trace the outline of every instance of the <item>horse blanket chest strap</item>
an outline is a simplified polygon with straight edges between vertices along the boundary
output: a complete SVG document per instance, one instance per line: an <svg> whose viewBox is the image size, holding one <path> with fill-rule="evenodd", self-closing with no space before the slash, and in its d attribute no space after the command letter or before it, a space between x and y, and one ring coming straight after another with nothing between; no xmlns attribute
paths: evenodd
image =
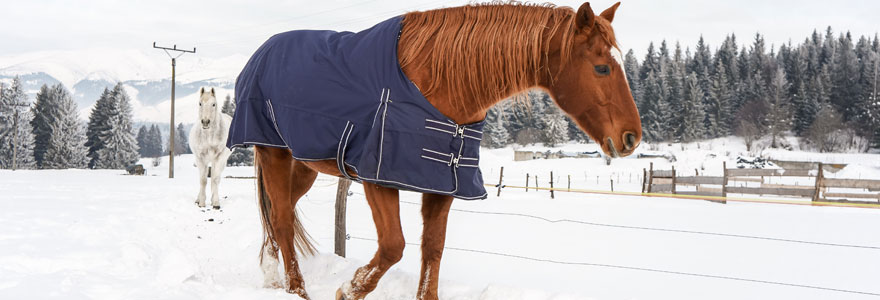
<svg viewBox="0 0 880 300"><path fill-rule="evenodd" d="M237 106L228 137L227 147L255 145L289 148L296 160L306 161L335 160L344 177L405 190L448 195L467 200L483 199L487 196L478 164L483 122L471 124L456 124L434 108L402 71L398 63L397 48L402 19L399 15L358 33L346 32L302 30L286 32L271 37L252 56L237 79L235 90Z"/></svg>

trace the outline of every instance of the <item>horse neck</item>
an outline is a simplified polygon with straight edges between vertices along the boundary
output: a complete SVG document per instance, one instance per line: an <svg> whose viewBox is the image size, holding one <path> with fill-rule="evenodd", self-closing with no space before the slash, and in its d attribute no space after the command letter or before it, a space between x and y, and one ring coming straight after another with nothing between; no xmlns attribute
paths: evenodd
<svg viewBox="0 0 880 300"><path fill-rule="evenodd" d="M544 16L538 20L530 20L533 24L506 25L501 32L484 32L492 29L475 30L470 33L460 33L458 28L444 28L440 26L423 25L430 20L446 20L446 24L461 20L463 12L453 9L447 9L422 13L411 13L406 16L398 47L401 66L404 72L421 90L430 103L442 113L459 124L468 124L483 120L488 110L500 101L524 93L533 88L547 88L552 80L551 72L556 69L548 59L551 52L558 51L570 40L571 12L563 9L546 7L517 7L507 13L512 14L523 13L520 9L539 10ZM421 14L441 14L428 17ZM492 8L476 6L471 9ZM497 24L482 24L490 27Z"/></svg>

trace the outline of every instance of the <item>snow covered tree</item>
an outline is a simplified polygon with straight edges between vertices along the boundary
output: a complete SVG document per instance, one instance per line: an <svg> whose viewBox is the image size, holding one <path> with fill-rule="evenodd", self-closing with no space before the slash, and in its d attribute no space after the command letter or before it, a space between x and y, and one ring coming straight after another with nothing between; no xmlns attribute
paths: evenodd
<svg viewBox="0 0 880 300"><path fill-rule="evenodd" d="M685 142L690 142L703 137L704 119L705 119L703 105L703 92L700 86L697 73L693 72L686 78L685 93L685 97L682 102L681 109L677 113L682 115L682 121L679 128L679 132L678 136Z"/></svg>
<svg viewBox="0 0 880 300"><path fill-rule="evenodd" d="M57 110L59 118L50 123L52 127L47 149L42 161L42 168L54 169L75 168L85 168L89 162L88 153L88 149L85 145L86 140L85 131L79 120L77 105L72 99L69 94L61 94L66 96L59 97ZM60 91L66 92L60 84L56 87L61 87Z"/></svg>
<svg viewBox="0 0 880 300"><path fill-rule="evenodd" d="M230 116L234 116L235 107L235 103L231 98L231 96L227 94L227 95L223 104L221 112Z"/></svg>
<svg viewBox="0 0 880 300"><path fill-rule="evenodd" d="M710 88L708 104L706 108L708 124L707 131L707 137L722 137L730 134L730 120L731 104L733 96L732 85L728 79L726 68L723 61L719 59L716 63L714 75L712 79L712 84Z"/></svg>
<svg viewBox="0 0 880 300"><path fill-rule="evenodd" d="M149 153L149 157L157 157L164 156L165 153L163 148L162 135L160 130L157 125L153 124L150 128L146 140L146 142L150 149Z"/></svg>
<svg viewBox="0 0 880 300"><path fill-rule="evenodd" d="M109 89L105 88L102 94L96 102L93 107L90 114L86 133L87 139L86 146L89 148L88 155L90 157L89 168L96 168L99 157L98 151L104 147L104 143L100 136L110 129L108 121L111 115L118 114L118 109Z"/></svg>
<svg viewBox="0 0 880 300"><path fill-rule="evenodd" d="M138 147L133 130L132 119L132 110L129 98L120 82L111 90L105 89L101 97L96 103L91 113L87 133L87 144L90 158L89 168L123 168L137 161L138 155ZM110 158L112 161L102 161ZM108 144L112 140L112 147Z"/></svg>
<svg viewBox="0 0 880 300"><path fill-rule="evenodd" d="M175 131L175 145L174 149L175 155L190 154L192 153L188 143L187 132L184 126L180 122ZM170 149L170 144L168 148ZM170 140L167 142L170 143Z"/></svg>
<svg viewBox="0 0 880 300"><path fill-rule="evenodd" d="M7 87L0 85L0 168L10 169L14 167L17 169L27 169L35 167L33 152L34 144L33 134L29 120L32 118L30 112L26 109L29 105L27 97L21 84L21 79L17 76L13 78L11 86Z"/></svg>
<svg viewBox="0 0 880 300"><path fill-rule="evenodd" d="M567 123L564 115L557 108L547 109L544 116L543 116L546 127L544 132L546 145L552 147L569 141L568 128L568 123Z"/></svg>
<svg viewBox="0 0 880 300"><path fill-rule="evenodd" d="M776 71L774 76L770 83L769 92L767 99L767 106L768 110L767 117L767 125L772 139L771 146L775 148L780 146L779 141L785 131L791 129L791 121L788 94L788 82L787 82L784 69L780 66Z"/></svg>
<svg viewBox="0 0 880 300"><path fill-rule="evenodd" d="M500 103L489 110L483 131L485 133L481 142L481 145L491 148L501 148L507 145L511 140L510 136L503 124L503 103Z"/></svg>
<svg viewBox="0 0 880 300"><path fill-rule="evenodd" d="M101 136L104 147L98 150L97 168L108 169L122 169L134 163L138 160L136 141L132 133L128 131L124 130L125 126L124 116L120 114L110 115L108 120L108 124L111 129L104 132Z"/></svg>
<svg viewBox="0 0 880 300"><path fill-rule="evenodd" d="M59 117L59 97L55 95L55 88L50 88L44 83L36 95L36 99L31 111L33 118L30 122L33 131L34 139L34 156L37 167L42 167L43 158L49 147L49 142L52 131L53 125Z"/></svg>

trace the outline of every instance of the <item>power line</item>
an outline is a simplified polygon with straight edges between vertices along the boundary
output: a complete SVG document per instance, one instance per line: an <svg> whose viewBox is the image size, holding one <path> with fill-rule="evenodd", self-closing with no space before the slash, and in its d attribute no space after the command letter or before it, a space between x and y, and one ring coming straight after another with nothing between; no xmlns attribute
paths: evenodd
<svg viewBox="0 0 880 300"><path fill-rule="evenodd" d="M563 265L585 266L609 268L657 273L686 276L717 279L755 283L784 286L838 292L880 297L880 293L868 292L818 286L813 285L799 284L765 280L752 279L737 277L696 273L673 271L659 269L596 263L584 262L572 262L544 259L504 253L455 247L444 247L444 249L465 252L497 256L513 258L538 262L549 263ZM348 238L357 240L368 241L378 241L374 239L350 236ZM415 243L405 243L408 245L417 246L421 246L421 244Z"/></svg>
<svg viewBox="0 0 880 300"><path fill-rule="evenodd" d="M169 155L169 178L174 178L175 134L175 119L174 121L175 113L175 81L176 59L187 53L196 53L196 49L194 46L193 50L178 49L176 43L172 48L157 46L155 41L153 44L153 48L163 50L171 59L172 72L171 89L170 118L170 132ZM177 56L173 56L169 51L175 52L180 52Z"/></svg>

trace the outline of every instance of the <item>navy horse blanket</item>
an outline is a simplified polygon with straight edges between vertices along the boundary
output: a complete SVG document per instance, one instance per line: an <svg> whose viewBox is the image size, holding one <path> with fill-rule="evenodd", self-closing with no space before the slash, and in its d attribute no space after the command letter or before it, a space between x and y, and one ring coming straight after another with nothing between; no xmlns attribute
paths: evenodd
<svg viewBox="0 0 880 300"><path fill-rule="evenodd" d="M344 177L404 190L448 195L467 200L487 198L478 164L483 122L472 124L456 124L433 107L402 71L398 62L397 46L402 24L402 16L397 16L358 33L348 32L298 30L277 34L265 42L250 59L238 77L235 86L236 108L227 143L228 147L256 145L289 148L297 161L335 160Z"/></svg>

